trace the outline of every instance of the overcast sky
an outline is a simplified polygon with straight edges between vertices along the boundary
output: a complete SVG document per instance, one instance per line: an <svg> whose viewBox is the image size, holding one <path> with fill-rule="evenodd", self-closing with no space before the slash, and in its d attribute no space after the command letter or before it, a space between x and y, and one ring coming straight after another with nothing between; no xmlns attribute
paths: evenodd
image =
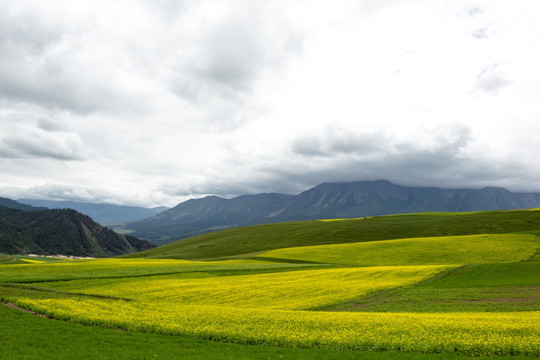
<svg viewBox="0 0 540 360"><path fill-rule="evenodd" d="M0 0L0 197L91 201L143 206L174 205L189 198L213 194L226 197L264 192L298 193L320 183L384 179L407 186L466 187L502 186L514 191L540 191L540 1L455 0L257 1L154 0L150 1L54 1Z"/></svg>

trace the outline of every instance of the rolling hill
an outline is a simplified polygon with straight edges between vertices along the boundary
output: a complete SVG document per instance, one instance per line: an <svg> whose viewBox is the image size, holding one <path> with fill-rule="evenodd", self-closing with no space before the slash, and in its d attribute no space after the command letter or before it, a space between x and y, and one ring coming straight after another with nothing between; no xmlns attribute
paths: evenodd
<svg viewBox="0 0 540 360"><path fill-rule="evenodd" d="M150 249L153 245L145 241L129 236L120 235L100 225L87 216L70 209L60 210L48 210L26 211L0 206L0 253L11 254L28 254L33 253L43 255L53 255L57 254L79 256L104 257L120 255Z"/></svg>
<svg viewBox="0 0 540 360"><path fill-rule="evenodd" d="M319 245L356 243L361 242L410 238L512 233L517 232L527 232L531 234L540 234L540 211L524 210L497 211L462 213L425 213L383 216L345 220L323 221L315 220L257 225L223 230L204 234L131 255L126 257L176 258L181 259L211 259L233 257L241 255L249 257L263 251L284 248Z"/></svg>
<svg viewBox="0 0 540 360"><path fill-rule="evenodd" d="M332 183L322 184L296 195L270 194L246 195L230 199L225 199L214 196L189 200L178 205L153 217L122 225L123 230L128 230L133 235L160 245L184 238L222 229L259 224L312 219L351 218L391 214L399 214L421 212L456 212L535 208L540 206L540 193L513 193L505 189L489 187L481 189L443 189L431 187L403 187L384 180L377 181L363 181L347 183Z"/></svg>
<svg viewBox="0 0 540 360"><path fill-rule="evenodd" d="M279 345L279 354L264 357L288 357L288 348L333 349L336 358L343 358L341 350L356 350L354 358L370 358L383 352L387 359L417 359L430 352L435 358L450 359L472 356L493 359L537 358L540 354L540 261L540 210L513 210L463 213L426 213L343 220L306 221L261 225L224 230L184 240L125 258L48 262L23 258L19 264L11 264L8 257L0 257L9 264L0 265L0 300L49 317L88 325L133 331L231 343L264 344L268 349ZM176 348L174 354L184 358L183 348ZM14 344L26 346L4 335ZM296 358L313 358L306 353Z"/></svg>

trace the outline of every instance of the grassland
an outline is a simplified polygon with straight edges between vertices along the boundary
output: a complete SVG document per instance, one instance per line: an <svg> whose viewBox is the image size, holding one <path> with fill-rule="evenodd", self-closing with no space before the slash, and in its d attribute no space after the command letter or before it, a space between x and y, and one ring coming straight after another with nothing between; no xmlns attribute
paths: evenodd
<svg viewBox="0 0 540 360"><path fill-rule="evenodd" d="M212 358L209 352L223 346L223 352L253 358L261 357L320 358L410 358L450 358L455 355L540 357L540 242L536 234L540 226L540 213L522 211L537 217L518 220L517 212L508 212L509 218L499 217L505 212L482 213L454 215L432 214L384 217L392 219L422 219L433 225L432 219L464 219L477 215L480 230L497 219L509 220L494 225L498 229L511 229L513 233L477 233L472 222L462 226L469 234L434 236L425 236L425 230L412 232L409 238L376 239L369 241L363 236L332 245L320 244L324 234L336 233L341 223L343 237L353 233L348 224L367 220L323 221L268 225L268 232L288 239L280 240L285 248L254 251L248 245L243 254L239 254L241 243L229 253L236 259L223 260L217 255L210 261L148 258L149 252L138 258L73 261L67 260L51 263L8 264L0 266L0 299L57 319L70 321L61 326L89 325L126 331L79 327L104 337L147 337L149 345L161 340L166 350L177 340L189 348L202 348L200 358ZM303 235L295 239L295 231L309 224L332 224L332 233L320 227L319 240L307 241ZM217 247L210 250L202 245L200 254L190 253L185 257L207 258ZM159 250L167 257L178 256L177 248L173 246ZM231 245L231 232L224 231L222 243ZM0 352L9 337L0 331ZM200 340L212 340L237 344L204 343ZM235 230L236 241L242 230ZM141 350L141 354L148 355L150 350ZM245 230L251 233L259 226ZM393 236L394 229L385 233ZM516 224L528 224L520 228Z"/></svg>
<svg viewBox="0 0 540 360"><path fill-rule="evenodd" d="M146 251L126 256L133 258L141 257L191 259L213 259L240 255L290 247L351 243L370 241L426 237L454 236L483 234L502 234L528 231L534 234L540 231L540 212L523 210L462 213L431 213L384 216L337 221L302 221L287 223L270 224L231 229L206 234L187 239Z"/></svg>
<svg viewBox="0 0 540 360"><path fill-rule="evenodd" d="M324 310L370 312L420 312L424 313L459 312L496 312L535 311L540 309L540 262L536 261L517 262L465 265L444 273L437 277L409 286L382 291L351 301L326 307Z"/></svg>

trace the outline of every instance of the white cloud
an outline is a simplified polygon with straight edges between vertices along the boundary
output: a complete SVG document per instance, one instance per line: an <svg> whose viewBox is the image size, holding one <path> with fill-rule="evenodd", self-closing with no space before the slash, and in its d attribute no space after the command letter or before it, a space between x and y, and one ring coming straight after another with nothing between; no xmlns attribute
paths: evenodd
<svg viewBox="0 0 540 360"><path fill-rule="evenodd" d="M51 197L104 201L140 205L172 205L191 196L214 194L227 196L264 191L294 193L322 182L386 178L405 185L460 186L501 185L510 189L540 191L537 160L540 109L536 97L540 87L538 36L540 28L535 15L540 9L536 1L404 1L263 1L116 1L0 1L0 176L0 196Z"/></svg>

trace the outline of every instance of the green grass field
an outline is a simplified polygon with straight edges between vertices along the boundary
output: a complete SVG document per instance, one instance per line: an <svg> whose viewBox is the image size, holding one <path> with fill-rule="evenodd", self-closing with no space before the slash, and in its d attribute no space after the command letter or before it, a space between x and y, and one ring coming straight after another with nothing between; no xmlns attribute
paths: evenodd
<svg viewBox="0 0 540 360"><path fill-rule="evenodd" d="M396 215L336 221L306 221L261 225L230 229L189 238L140 253L130 255L126 257L143 257L193 259L212 259L240 255L290 247L351 243L370 241L426 237L453 236L483 234L502 234L526 231L540 231L540 212L525 210L461 213L435 213Z"/></svg>
<svg viewBox="0 0 540 360"><path fill-rule="evenodd" d="M98 341L110 358L122 358L113 355L125 350L126 358L230 358L449 359L464 356L527 358L540 356L540 243L537 232L540 227L540 212L511 211L486 213L401 215L367 219L276 224L230 230L202 236L199 253L192 238L128 258L43 262L4 263L0 268L0 299L62 321L41 318L4 307L0 312L1 322L11 324L0 329L0 354L14 354L8 358L25 358L22 354L26 348L29 358L47 357L40 349L44 347L64 354L82 341ZM66 346L51 344L40 334L44 331L56 334ZM95 353L95 349L80 345L85 355ZM217 249L224 247L231 248L226 257ZM449 219L465 219L459 227ZM462 234L449 234L441 229L451 229ZM281 248L267 242L274 237ZM501 230L492 234L485 230L489 228ZM27 337L17 335L24 331L31 331ZM381 232L369 239L377 227ZM433 236L437 228L443 236ZM420 224L430 224L427 230ZM173 259L182 255L188 259ZM69 337L69 332L81 335ZM314 237L309 238L302 229Z"/></svg>

